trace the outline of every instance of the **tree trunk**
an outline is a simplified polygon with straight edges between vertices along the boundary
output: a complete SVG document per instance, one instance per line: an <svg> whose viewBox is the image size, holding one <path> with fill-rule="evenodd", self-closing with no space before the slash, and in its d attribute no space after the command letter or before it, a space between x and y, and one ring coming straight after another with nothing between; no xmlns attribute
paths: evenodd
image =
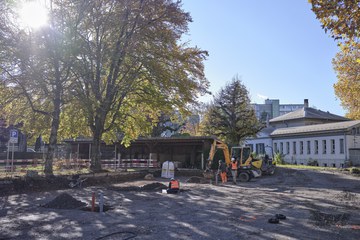
<svg viewBox="0 0 360 240"><path fill-rule="evenodd" d="M62 91L61 78L58 61L55 58L55 76L56 82L54 90L54 97L53 101L54 109L52 113L52 119L51 130L49 139L49 143L48 150L45 161L45 166L44 170L45 176L52 176L53 174L53 164L54 154L57 147L57 137L60 123L61 103L61 95Z"/></svg>
<svg viewBox="0 0 360 240"><path fill-rule="evenodd" d="M102 170L101 165L101 151L100 146L101 148L101 143L102 131L101 131L96 127L94 132L93 133L93 140L91 154L91 161L90 170L93 172L99 172Z"/></svg>
<svg viewBox="0 0 360 240"><path fill-rule="evenodd" d="M60 99L54 101L54 109L51 128L51 132L50 134L48 150L46 155L44 172L46 177L47 176L52 176L53 174L53 164L54 154L56 149L57 143L57 136L59 127L60 119Z"/></svg>

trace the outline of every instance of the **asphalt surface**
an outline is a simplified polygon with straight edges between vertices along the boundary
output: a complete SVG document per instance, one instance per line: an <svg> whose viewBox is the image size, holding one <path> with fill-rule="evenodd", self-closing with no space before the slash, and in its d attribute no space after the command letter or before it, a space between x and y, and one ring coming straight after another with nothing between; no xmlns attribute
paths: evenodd
<svg viewBox="0 0 360 240"><path fill-rule="evenodd" d="M182 193L176 194L163 194L158 183L167 184L168 179L141 180L103 186L13 195L0 197L0 239L146 239L260 239L264 240L271 239L360 239L360 178L337 172L285 169L281 168L272 176L263 176L246 183L214 185L214 182L205 184L185 182L191 177L180 177ZM98 203L99 193L104 195L104 204L111 207L104 213L86 211L79 209L59 209L42 207L64 193L79 201L85 202L90 205L94 191ZM278 213L287 217L276 224L268 223L269 219ZM153 188L145 186L158 186Z"/></svg>

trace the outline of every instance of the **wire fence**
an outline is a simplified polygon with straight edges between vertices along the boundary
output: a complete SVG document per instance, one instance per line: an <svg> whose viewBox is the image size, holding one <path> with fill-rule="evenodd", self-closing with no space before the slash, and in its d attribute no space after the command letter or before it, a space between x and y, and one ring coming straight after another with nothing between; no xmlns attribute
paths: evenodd
<svg viewBox="0 0 360 240"><path fill-rule="evenodd" d="M23 175L30 171L34 171L43 172L45 160L41 159L16 159L12 160L10 159L8 160L0 160L0 175L9 175L14 176ZM102 169L106 169L116 171L125 171L131 168L159 168L157 160L147 159L102 159L101 162ZM74 158L70 159L60 158L54 160L53 164L53 168L55 172L59 172L67 170L73 170L77 171L90 168L90 159L82 159Z"/></svg>

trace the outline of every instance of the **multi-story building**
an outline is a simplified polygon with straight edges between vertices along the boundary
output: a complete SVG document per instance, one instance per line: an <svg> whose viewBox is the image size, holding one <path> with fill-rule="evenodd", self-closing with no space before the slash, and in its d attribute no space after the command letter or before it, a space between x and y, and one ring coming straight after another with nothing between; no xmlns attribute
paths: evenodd
<svg viewBox="0 0 360 240"><path fill-rule="evenodd" d="M280 104L280 100L276 99L269 99L265 100L264 104L252 104L253 107L255 111L255 113L258 119L261 120L265 121L266 119L270 119L289 113L299 109L303 108L305 103L303 104ZM304 100L307 102L307 99Z"/></svg>

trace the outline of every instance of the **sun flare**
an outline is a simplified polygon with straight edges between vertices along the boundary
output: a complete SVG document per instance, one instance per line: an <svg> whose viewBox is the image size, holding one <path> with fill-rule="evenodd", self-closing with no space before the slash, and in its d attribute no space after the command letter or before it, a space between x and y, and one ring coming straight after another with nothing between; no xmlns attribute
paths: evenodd
<svg viewBox="0 0 360 240"><path fill-rule="evenodd" d="M25 27L28 27L36 29L48 24L48 11L45 6L40 2L42 1L26 1L21 4L19 12L20 19L20 24Z"/></svg>

